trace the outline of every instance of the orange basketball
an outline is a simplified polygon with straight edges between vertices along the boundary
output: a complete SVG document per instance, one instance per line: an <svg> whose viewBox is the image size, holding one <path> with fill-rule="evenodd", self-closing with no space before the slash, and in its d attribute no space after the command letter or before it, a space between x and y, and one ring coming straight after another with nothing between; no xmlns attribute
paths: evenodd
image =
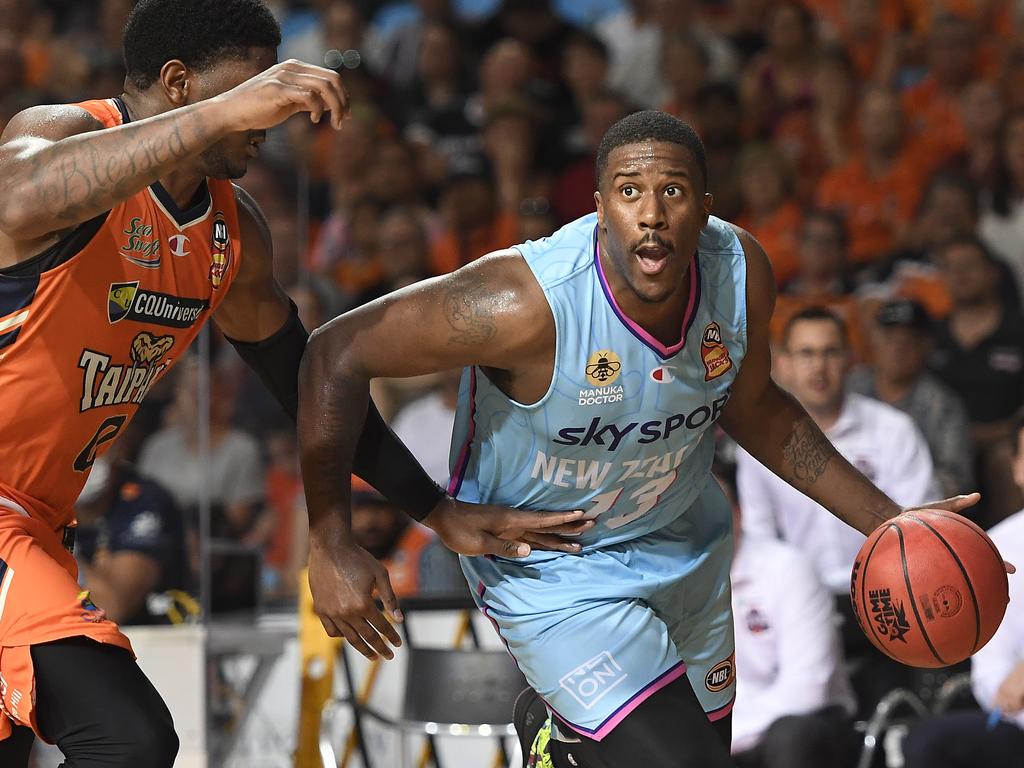
<svg viewBox="0 0 1024 768"><path fill-rule="evenodd" d="M918 667L943 667L962 661L987 644L1001 622L1009 599L1007 577L999 551L981 528L960 515L940 510L918 510L901 514L880 526L867 538L854 563L851 579L851 597L860 627L879 650L905 664Z"/></svg>

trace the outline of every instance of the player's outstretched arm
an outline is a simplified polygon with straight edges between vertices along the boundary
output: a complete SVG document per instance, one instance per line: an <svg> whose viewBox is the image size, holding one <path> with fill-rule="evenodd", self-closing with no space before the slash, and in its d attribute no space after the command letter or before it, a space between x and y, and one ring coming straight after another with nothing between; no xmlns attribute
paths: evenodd
<svg viewBox="0 0 1024 768"><path fill-rule="evenodd" d="M867 535L883 522L899 513L902 509L839 454L800 404L772 381L768 325L775 304L775 283L770 264L762 247L748 232L737 230L746 255L747 267L747 321L748 347L729 401L722 414L721 425L744 449L778 476L832 512L853 527Z"/></svg>
<svg viewBox="0 0 1024 768"><path fill-rule="evenodd" d="M271 128L298 112L308 112L315 123L328 111L337 129L348 110L348 99L336 72L295 61L282 62L220 96L186 106L188 72L180 62L169 62L161 72L160 86L173 108L167 112L106 130L81 107L45 106L28 109L13 118L0 137L0 230L14 241L26 241L67 229L103 213L172 171L230 133Z"/></svg>
<svg viewBox="0 0 1024 768"><path fill-rule="evenodd" d="M330 635L344 635L364 656L393 655L382 637L397 645L399 639L372 601L375 588L393 618L400 618L385 568L352 541L350 526L350 476L369 401L369 381L375 377L406 377L477 364L500 374L516 374L510 361L528 359L544 331L546 304L541 293L520 256L512 251L486 257L455 273L411 286L331 321L312 334L300 371L299 440L310 525L310 582L316 610ZM448 546L465 554L526 555L531 541L547 543L544 532L564 533L582 529L581 512L540 513L462 504L445 496L423 521L435 529ZM576 546L555 540L553 545L572 551Z"/></svg>

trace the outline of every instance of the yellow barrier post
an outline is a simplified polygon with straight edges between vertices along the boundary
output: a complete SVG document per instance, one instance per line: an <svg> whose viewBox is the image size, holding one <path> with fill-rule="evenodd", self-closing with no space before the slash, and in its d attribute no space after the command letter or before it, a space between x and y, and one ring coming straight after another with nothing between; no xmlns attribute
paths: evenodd
<svg viewBox="0 0 1024 768"><path fill-rule="evenodd" d="M299 731L294 764L296 768L321 768L321 759L318 745L322 710L333 694L335 661L342 641L327 634L313 609L313 602L308 581L308 572L304 569L300 577L299 608L299 634L301 661L301 681Z"/></svg>

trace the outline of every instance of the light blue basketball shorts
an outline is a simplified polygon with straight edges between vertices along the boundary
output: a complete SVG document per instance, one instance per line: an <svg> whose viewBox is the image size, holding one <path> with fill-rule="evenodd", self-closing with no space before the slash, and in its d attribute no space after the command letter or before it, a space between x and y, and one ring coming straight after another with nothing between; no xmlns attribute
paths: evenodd
<svg viewBox="0 0 1024 768"><path fill-rule="evenodd" d="M648 697L685 674L712 722L730 713L735 691L734 643L729 575L732 552L731 511L717 483L711 480L691 508L666 527L633 540L575 555L559 554L530 564L489 557L460 558L480 610L490 619L529 682L554 713L577 730L599 741Z"/></svg>

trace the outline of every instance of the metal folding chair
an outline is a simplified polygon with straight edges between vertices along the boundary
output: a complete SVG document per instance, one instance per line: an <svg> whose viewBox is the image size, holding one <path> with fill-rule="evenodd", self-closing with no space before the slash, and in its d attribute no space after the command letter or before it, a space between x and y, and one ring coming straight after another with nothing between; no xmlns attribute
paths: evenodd
<svg viewBox="0 0 1024 768"><path fill-rule="evenodd" d="M898 688L885 695L877 705L873 714L866 724L861 755L856 768L871 768L879 745L883 744L885 735L891 728L905 726L910 720L927 716L929 713L927 708L917 695L906 689ZM901 708L910 709L911 718L896 716Z"/></svg>
<svg viewBox="0 0 1024 768"><path fill-rule="evenodd" d="M354 707L361 719L372 719L399 733L401 738L401 768L409 767L406 735L470 737L492 738L516 735L510 716L516 696L527 684L513 660L503 651L409 648L406 672L404 700L399 713L393 716L381 712L372 706L348 699L332 699L323 710L320 735L320 750L324 768L337 768L337 756L330 737L335 719L347 707Z"/></svg>

